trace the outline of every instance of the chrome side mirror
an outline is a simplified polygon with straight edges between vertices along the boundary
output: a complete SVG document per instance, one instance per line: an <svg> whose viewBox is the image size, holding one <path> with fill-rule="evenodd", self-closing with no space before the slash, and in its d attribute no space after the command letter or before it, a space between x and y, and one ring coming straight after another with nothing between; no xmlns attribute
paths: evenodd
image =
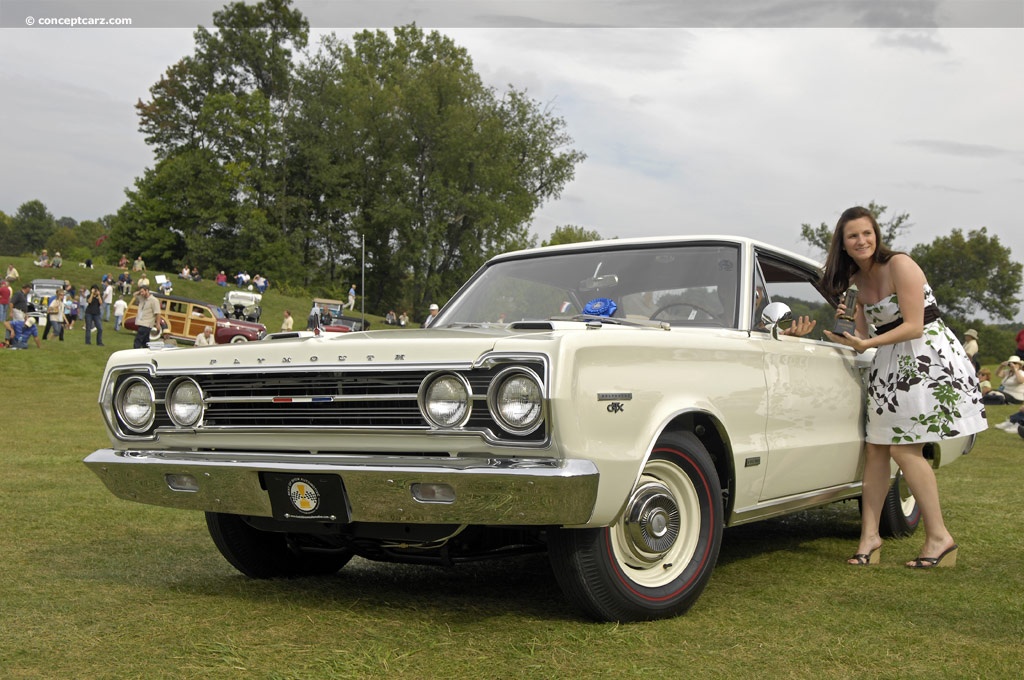
<svg viewBox="0 0 1024 680"><path fill-rule="evenodd" d="M786 330L792 325L794 320L790 307L784 303L780 302L772 302L763 310L760 322L763 327L769 331L774 339L778 339L780 330Z"/></svg>

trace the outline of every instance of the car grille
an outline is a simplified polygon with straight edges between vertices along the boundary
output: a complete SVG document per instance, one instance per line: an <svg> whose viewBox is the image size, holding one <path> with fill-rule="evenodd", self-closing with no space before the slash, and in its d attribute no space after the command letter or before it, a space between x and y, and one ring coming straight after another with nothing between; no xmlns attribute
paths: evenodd
<svg viewBox="0 0 1024 680"><path fill-rule="evenodd" d="M205 406L202 429L258 429L431 429L419 410L417 396L421 383L432 371L387 371L341 370L308 372L257 372L241 374L190 374L203 391ZM502 430L491 416L486 403L487 391L495 375L509 365L505 364L489 368L456 371L467 378L472 388L473 400L471 416L461 431L488 432L491 437L512 442L542 442L546 437L546 425L527 435L516 435ZM169 387L178 375L158 375L150 379L158 402L163 402ZM176 428L164 409L158 406L154 429ZM528 367L541 376L545 376L544 365L516 362L516 366ZM124 374L119 380L125 379L132 374Z"/></svg>

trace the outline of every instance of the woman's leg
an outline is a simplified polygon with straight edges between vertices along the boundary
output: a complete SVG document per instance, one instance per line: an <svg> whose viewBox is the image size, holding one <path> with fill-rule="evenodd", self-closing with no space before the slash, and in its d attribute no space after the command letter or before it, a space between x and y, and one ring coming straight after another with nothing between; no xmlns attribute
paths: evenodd
<svg viewBox="0 0 1024 680"><path fill-rule="evenodd" d="M944 523L939 498L936 478L931 463L922 456L923 445L890 446L890 453L901 469L911 491L914 495L921 510L926 536L920 555L924 557L936 557L953 545L954 541Z"/></svg>
<svg viewBox="0 0 1024 680"><path fill-rule="evenodd" d="M862 514L861 535L857 550L857 554L866 554L881 546L882 541L879 535L879 525L882 508L889 488L891 475L890 446L867 443L865 447L865 465L864 469L861 506Z"/></svg>

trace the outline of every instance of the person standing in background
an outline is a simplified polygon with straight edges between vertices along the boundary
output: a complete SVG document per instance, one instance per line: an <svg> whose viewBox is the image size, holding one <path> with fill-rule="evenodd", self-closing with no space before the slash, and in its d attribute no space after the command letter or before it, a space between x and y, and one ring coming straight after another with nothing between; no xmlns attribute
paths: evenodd
<svg viewBox="0 0 1024 680"><path fill-rule="evenodd" d="M136 321L137 328L133 346L136 349L148 347L151 329L155 327L159 328L161 323L161 309L159 301L151 294L148 284L139 287L137 295L139 300Z"/></svg>
<svg viewBox="0 0 1024 680"><path fill-rule="evenodd" d="M64 302L64 290L58 290L47 306L48 323L43 335L43 340L47 339L51 331L58 337L59 341L64 342L64 329L67 319L64 311L65 307Z"/></svg>
<svg viewBox="0 0 1024 680"><path fill-rule="evenodd" d="M356 300L356 285L352 284L348 292L348 302L344 307L354 311L354 307Z"/></svg>
<svg viewBox="0 0 1024 680"><path fill-rule="evenodd" d="M113 287L111 277L108 276L106 281L103 283L102 294L102 319L105 323L110 321L111 310L113 299Z"/></svg>
<svg viewBox="0 0 1024 680"><path fill-rule="evenodd" d="M119 331L123 324L123 318L128 306L123 297L119 297L113 304L114 320L115 325L114 330Z"/></svg>
<svg viewBox="0 0 1024 680"><path fill-rule="evenodd" d="M89 290L86 304L84 309L85 323L85 344L91 344L91 337L93 329L95 329L96 335L96 346L103 346L102 337L102 323L101 319L102 299L102 294L97 286L93 285Z"/></svg>
<svg viewBox="0 0 1024 680"><path fill-rule="evenodd" d="M976 355L979 351L978 338L978 332L974 329L968 329L965 333L965 341L963 345L964 350L968 357L971 361L975 368L976 374L980 369L980 364Z"/></svg>
<svg viewBox="0 0 1024 680"><path fill-rule="evenodd" d="M284 316L281 327L281 331L289 331L293 330L293 318L290 311L286 309L283 313Z"/></svg>
<svg viewBox="0 0 1024 680"><path fill-rule="evenodd" d="M0 279L0 324L9 318L9 307L11 302L11 298L13 293L6 279Z"/></svg>
<svg viewBox="0 0 1024 680"><path fill-rule="evenodd" d="M433 303L429 305L428 315L422 325L423 329L429 327L439 312L439 308L437 304Z"/></svg>
<svg viewBox="0 0 1024 680"><path fill-rule="evenodd" d="M28 311L29 297L31 289L31 285L25 282L21 288L13 293L10 303L11 305L10 315L12 320L25 320Z"/></svg>
<svg viewBox="0 0 1024 680"><path fill-rule="evenodd" d="M1024 361L1024 329L1021 329L1018 333L1016 337L1016 347L1015 354Z"/></svg>

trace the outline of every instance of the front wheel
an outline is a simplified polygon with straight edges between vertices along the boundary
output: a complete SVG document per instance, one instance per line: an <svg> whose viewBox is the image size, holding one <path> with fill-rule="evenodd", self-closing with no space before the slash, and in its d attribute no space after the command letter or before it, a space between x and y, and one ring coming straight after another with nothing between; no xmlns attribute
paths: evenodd
<svg viewBox="0 0 1024 680"><path fill-rule="evenodd" d="M259 579L329 575L334 574L347 564L354 554L349 550L310 550L311 546L301 544L304 536L258 530L251 526L239 516L230 514L206 512L206 520L211 537L223 556L239 571L249 577Z"/></svg>
<svg viewBox="0 0 1024 680"><path fill-rule="evenodd" d="M242 335L236 335L231 338L230 343L233 344L243 343L248 341L248 338Z"/></svg>
<svg viewBox="0 0 1024 680"><path fill-rule="evenodd" d="M916 530L921 518L920 509L915 497L910 490L901 470L898 470L884 502L880 519L879 532L883 537L904 537L912 535Z"/></svg>
<svg viewBox="0 0 1024 680"><path fill-rule="evenodd" d="M707 450L692 433L665 434L657 443L618 520L610 527L591 529L557 529L550 538L549 553L555 575L568 599L596 620L625 622L677 616L690 608L706 587L718 558L723 530L722 493L717 473Z"/></svg>

